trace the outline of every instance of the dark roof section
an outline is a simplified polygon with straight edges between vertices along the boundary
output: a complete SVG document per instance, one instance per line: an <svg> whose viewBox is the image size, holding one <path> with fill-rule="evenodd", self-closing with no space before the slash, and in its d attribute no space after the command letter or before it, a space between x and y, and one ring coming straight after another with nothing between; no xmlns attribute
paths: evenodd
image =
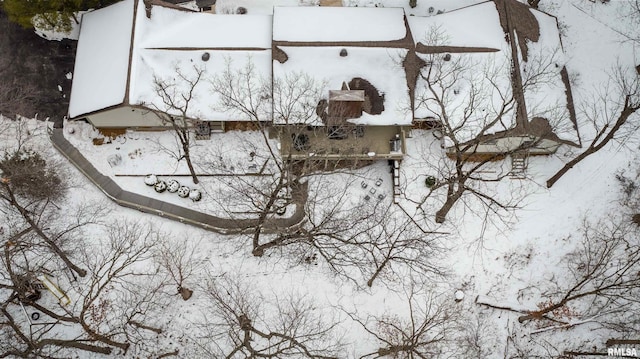
<svg viewBox="0 0 640 359"><path fill-rule="evenodd" d="M151 8L153 5L166 7L167 8L189 12L198 12L179 5L178 4L189 2L182 0L144 0L145 6L146 4L147 15L150 19Z"/></svg>
<svg viewBox="0 0 640 359"><path fill-rule="evenodd" d="M208 7L212 6L216 4L216 0L196 0L196 5L200 8Z"/></svg>

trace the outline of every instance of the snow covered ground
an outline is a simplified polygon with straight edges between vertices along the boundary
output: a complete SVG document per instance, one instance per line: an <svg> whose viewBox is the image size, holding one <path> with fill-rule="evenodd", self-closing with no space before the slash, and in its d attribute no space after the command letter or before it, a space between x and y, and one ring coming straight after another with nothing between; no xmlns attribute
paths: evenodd
<svg viewBox="0 0 640 359"><path fill-rule="evenodd" d="M259 258L251 255L250 244L246 237L220 235L123 208L105 200L100 192L49 146L42 122L24 121L30 130L27 144L60 164L60 169L74 184L71 193L61 205L72 207L82 202L98 203L106 209L110 219L135 218L171 233L174 241L185 241L197 245L197 253L192 260L200 264L190 283L195 289L194 297L186 302L176 296L167 301L158 322L168 329L160 346L179 350L179 357L190 358L202 357L198 337L207 333L197 324L210 313L210 298L205 295L207 281L236 276L265 304L264 313L277 316L278 307L271 304L288 295L303 297L311 302L315 312L336 321L345 346L339 357L354 358L376 351L381 344L346 313L356 313L362 321L374 316L408 318L407 283L416 282L416 302L423 304L433 296L462 315L467 328L451 335L467 337L465 330L476 329L478 348L473 357L482 358L516 357L512 336L528 355L553 356L541 342L559 350L603 350L609 331L582 325L556 335L550 333L530 334L535 328L519 325L516 313L485 308L475 304L475 298L513 308L535 308L556 282L562 284L566 279L566 254L576 249L578 233L586 217L593 222L624 211L616 174L637 164L634 149L613 143L580 163L549 190L544 182L580 151L564 146L553 156L529 158L528 180L505 179L498 183L486 184L485 190L499 198L520 199L515 211L484 214L477 202L471 201L457 205L444 225L436 225L431 218L444 196L432 198L420 210L417 206L427 193L424 180L446 162L438 142L429 131L416 130L407 142L407 157L402 163L401 178L407 198L401 202L401 207L421 225L446 234L445 249L436 261L449 272L447 277L408 278L368 288L334 276L322 261L305 261L283 251ZM201 177L202 182L196 186L191 183L185 164L172 157L176 144L170 133L129 132L110 143L95 147L90 140L98 135L84 123L67 123L65 135L100 171L128 190L216 215L225 215L218 198L223 198L226 176ZM637 64L633 46L609 27L618 14L614 3L586 5L581 0L563 1L541 2L542 9L558 17L576 102L590 101L592 94L607 82L611 67L617 63L628 66ZM261 135L255 132L232 132L212 135L214 139L196 142L193 154L198 172L210 174L238 174L255 172L254 163L266 174L275 172L272 163L259 161L269 157ZM372 183L378 178L389 178L387 163L375 163L352 174L358 179L343 174L332 175L329 180L336 189L349 184L348 194L351 201L360 201L363 195L360 180ZM196 203L169 193L157 194L143 182L144 175L154 173L201 189L205 195L202 201ZM0 150L5 151L16 146L15 122L2 118ZM444 8L450 1L419 1L415 11ZM583 121L579 129L584 142L594 137L593 128ZM93 236L90 232L84 245L99 247L100 231L96 228ZM510 163L497 162L488 170L497 172L509 170ZM121 163L111 167L106 158L120 154ZM399 0L374 2L387 7L399 6ZM461 302L455 301L455 294L460 289L465 295ZM385 182L381 189L391 195L390 181ZM372 1L357 1L360 6L372 5ZM469 353L452 356L459 358L472 357ZM146 355L134 350L127 356Z"/></svg>

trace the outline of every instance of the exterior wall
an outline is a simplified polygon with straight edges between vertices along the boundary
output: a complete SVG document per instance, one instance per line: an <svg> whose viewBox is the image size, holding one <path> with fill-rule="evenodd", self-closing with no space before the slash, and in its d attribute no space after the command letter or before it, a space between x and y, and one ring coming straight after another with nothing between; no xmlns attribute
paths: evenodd
<svg viewBox="0 0 640 359"><path fill-rule="evenodd" d="M147 128L152 128L165 127L157 116L153 112L137 108L134 108L127 106L108 110L87 116L87 120L96 128L134 128L138 127Z"/></svg>
<svg viewBox="0 0 640 359"><path fill-rule="evenodd" d="M479 144L475 148L468 151L470 155L474 155L492 154L490 155L502 154L512 152L523 146L526 141L533 141L537 142L534 147L530 147L525 150L531 155L547 155L555 153L560 145L558 142L547 139L540 139L536 138L532 139L528 136L515 136L496 139L492 142ZM455 154L455 150L450 147L447 150L447 154Z"/></svg>
<svg viewBox="0 0 640 359"><path fill-rule="evenodd" d="M390 159L401 160L406 152L406 147L405 143L406 133L410 130L410 126L365 126L363 137L357 137L351 134L346 139L328 139L326 127L291 126L275 126L275 131L280 140L280 148L282 156L297 160L307 159L311 158L332 161L357 160L373 160ZM292 138L293 133L308 135L309 141L309 149L301 151L294 150ZM394 138L396 134L400 135L400 151L395 152L391 151L390 141Z"/></svg>
<svg viewBox="0 0 640 359"><path fill-rule="evenodd" d="M161 119L151 111L135 107L127 106L117 108L108 110L87 116L87 120L96 128L123 128L146 129L167 129L170 125L162 123ZM235 122L231 121L225 123L225 121L210 121L211 131L218 132L225 131L228 124Z"/></svg>

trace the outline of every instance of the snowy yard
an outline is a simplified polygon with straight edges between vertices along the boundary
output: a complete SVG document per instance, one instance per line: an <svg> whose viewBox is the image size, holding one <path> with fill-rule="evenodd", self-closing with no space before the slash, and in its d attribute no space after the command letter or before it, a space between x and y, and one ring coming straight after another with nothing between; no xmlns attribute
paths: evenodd
<svg viewBox="0 0 640 359"><path fill-rule="evenodd" d="M400 167L401 199L394 205L391 167L383 160L355 169L343 168L332 172L312 171L292 180L281 168L277 141L256 130L212 133L211 139L195 141L190 153L200 182L194 184L173 132L129 131L110 140L84 122L65 122L64 136L101 172L125 190L226 219L259 219L275 191L286 212L267 216L289 219L298 210L305 214L299 225L268 232L249 227L239 234L222 235L115 205L51 146L45 128L51 124L33 119L14 120L0 116L0 149L5 163L12 153L39 153L62 181L63 195L52 200L29 201L0 173L0 234L4 250L0 278L1 312L15 326L0 325L0 352L19 357L33 354L12 351L18 329L36 339L90 337L99 348L86 351L64 345L39 354L55 357L99 358L108 357L167 357L190 358L250 357L251 348L267 348L261 354L268 358L590 358L565 352L607 352L607 339L639 339L640 323L638 301L619 299L640 291L637 277L613 295L580 298L543 313L536 312L556 302L589 270L607 280L630 259L639 259L628 267L628 274L640 271L638 229L630 217L638 212L640 163L637 130L628 132L578 164L549 189L546 181L585 148L603 126L604 117L594 115L597 127L587 117L620 99L608 97L619 88L611 75L613 66L633 68L638 64L638 45L618 33L636 27L620 18L620 2L542 1L539 9L558 17L576 104L583 149L564 145L552 156L529 156L525 179L510 178L511 158L486 164L468 186L482 195L461 197L442 224L434 216L447 198L447 188L436 186L455 174L456 162L448 158L433 130L413 129L406 143L406 155ZM17 274L33 272L48 276L71 301L64 306L52 291L45 290L35 306L9 290ZM342 0L345 5L399 7L419 15L447 9L453 1L421 1L412 9L405 0ZM158 193L144 181L149 174L202 192L202 199L197 202L168 191ZM272 9L254 0L218 0L218 7L246 6L250 13L268 13ZM291 187L299 181L309 186L304 201L291 199ZM294 5L313 2L282 0L277 4ZM81 268L74 269L64 258L65 254ZM193 297L183 301L185 289L192 290ZM479 1L461 0L454 3L465 6ZM587 259L604 258L596 267ZM417 352L399 350L414 344ZM599 284L588 281L581 291ZM285 354L268 355L279 347ZM49 250L61 245L62 253ZM313 348L311 355L300 348Z"/></svg>

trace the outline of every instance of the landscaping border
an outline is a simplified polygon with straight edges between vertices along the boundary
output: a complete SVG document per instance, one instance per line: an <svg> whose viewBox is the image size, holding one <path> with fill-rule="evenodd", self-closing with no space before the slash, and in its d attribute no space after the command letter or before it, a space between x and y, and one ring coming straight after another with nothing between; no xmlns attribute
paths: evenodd
<svg viewBox="0 0 640 359"><path fill-rule="evenodd" d="M124 190L111 179L98 171L64 136L63 129L55 129L47 128L49 138L54 147L110 199L121 206L156 215L219 233L226 234L236 234L248 232L258 225L258 221L254 219L234 219L217 217ZM296 211L290 218L270 218L264 225L264 232L276 232L300 224L304 218L304 207L307 197L307 183L302 183L293 197L296 201Z"/></svg>

